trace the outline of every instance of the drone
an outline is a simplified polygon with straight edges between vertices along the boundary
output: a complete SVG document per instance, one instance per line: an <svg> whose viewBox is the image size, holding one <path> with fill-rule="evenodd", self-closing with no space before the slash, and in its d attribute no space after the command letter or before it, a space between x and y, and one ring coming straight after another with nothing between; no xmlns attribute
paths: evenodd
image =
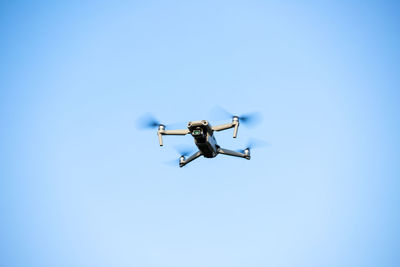
<svg viewBox="0 0 400 267"><path fill-rule="evenodd" d="M139 119L139 126L142 128L157 128L158 141L160 146L163 146L163 135L174 135L183 136L189 134L194 138L194 142L198 149L198 151L189 156L187 152L182 152L179 161L179 167L183 167L194 160L202 156L206 158L214 158L220 154L242 158L249 160L251 159L250 151L251 145L242 150L236 151L231 150L220 147L217 142L214 133L234 128L233 133L233 138L237 137L238 130L240 123L249 124L253 123L259 120L260 115L256 113L240 116L233 115L223 110L227 114L231 117L232 121L228 123L212 126L208 120L191 121L187 123L187 129L182 129L172 130L166 129L165 125L160 123L149 114Z"/></svg>

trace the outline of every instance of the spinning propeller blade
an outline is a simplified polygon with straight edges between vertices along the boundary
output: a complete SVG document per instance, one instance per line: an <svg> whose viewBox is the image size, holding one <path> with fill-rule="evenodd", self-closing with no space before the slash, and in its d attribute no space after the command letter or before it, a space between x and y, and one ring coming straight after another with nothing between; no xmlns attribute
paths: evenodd
<svg viewBox="0 0 400 267"><path fill-rule="evenodd" d="M179 166L180 161L180 157L183 156L186 157L192 154L196 150L192 147L187 145L175 145L174 147L177 152L178 152L180 156L178 159L176 159L165 162L165 164L175 166Z"/></svg>
<svg viewBox="0 0 400 267"><path fill-rule="evenodd" d="M152 114L148 113L147 113L138 118L137 123L137 128L142 129L149 129L156 128L161 124Z"/></svg>
<svg viewBox="0 0 400 267"><path fill-rule="evenodd" d="M186 145L175 145L174 147L176 151L181 155L179 156L184 156L186 157L193 153L194 153L194 148L191 147Z"/></svg>
<svg viewBox="0 0 400 267"><path fill-rule="evenodd" d="M151 129L158 128L159 125L164 125L166 129L177 128L185 128L186 123L181 123L181 122L170 124L166 124L162 123L157 119L156 119L154 115L150 113L146 113L138 118L136 122L137 128L140 129Z"/></svg>
<svg viewBox="0 0 400 267"><path fill-rule="evenodd" d="M242 153L244 153L244 150L247 149L247 148L251 150L251 149L256 148L264 147L270 144L262 140L254 138L251 138L248 142L245 148L245 149L244 149L235 150Z"/></svg>
<svg viewBox="0 0 400 267"><path fill-rule="evenodd" d="M251 127L255 126L260 123L262 118L261 119L261 114L258 112L254 112L252 113L244 114L240 116L239 117L239 122Z"/></svg>
<svg viewBox="0 0 400 267"><path fill-rule="evenodd" d="M260 112L254 112L252 113L244 114L237 116L239 118L239 122L244 124L245 125L250 127L255 126L261 122L262 117ZM235 115L227 111L221 107L216 107L212 109L212 115L218 120L232 119Z"/></svg>

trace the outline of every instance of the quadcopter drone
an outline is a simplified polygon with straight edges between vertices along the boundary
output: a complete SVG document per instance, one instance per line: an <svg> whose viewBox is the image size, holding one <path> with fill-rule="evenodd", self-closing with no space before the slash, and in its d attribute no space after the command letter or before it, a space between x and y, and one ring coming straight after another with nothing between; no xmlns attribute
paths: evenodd
<svg viewBox="0 0 400 267"><path fill-rule="evenodd" d="M247 159L250 160L250 145L243 150L235 151L223 148L218 145L214 133L216 131L221 131L234 128L233 134L233 138L237 137L238 130L240 122L247 123L254 121L258 114L252 114L241 116L231 116L232 122L224 124L213 126L206 120L194 121L188 122L187 129L167 130L165 125L152 118L142 119L142 127L149 128L158 128L157 133L160 146L163 146L163 135L184 135L191 134L198 149L198 151L186 158L188 153L181 153L179 160L179 167L182 167L201 156L208 158L213 158L220 154Z"/></svg>

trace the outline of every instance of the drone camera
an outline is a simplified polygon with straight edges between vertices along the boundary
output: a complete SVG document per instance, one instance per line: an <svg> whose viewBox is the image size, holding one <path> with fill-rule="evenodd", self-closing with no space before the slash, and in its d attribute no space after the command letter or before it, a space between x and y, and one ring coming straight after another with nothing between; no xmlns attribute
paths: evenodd
<svg viewBox="0 0 400 267"><path fill-rule="evenodd" d="M200 136L204 133L203 132L201 128L198 128L194 130L193 129L192 134L194 136Z"/></svg>

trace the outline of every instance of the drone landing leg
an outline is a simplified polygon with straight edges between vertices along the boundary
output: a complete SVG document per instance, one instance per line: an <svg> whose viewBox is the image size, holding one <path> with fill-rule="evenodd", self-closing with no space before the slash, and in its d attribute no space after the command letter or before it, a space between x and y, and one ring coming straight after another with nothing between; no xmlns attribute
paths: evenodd
<svg viewBox="0 0 400 267"><path fill-rule="evenodd" d="M219 148L218 151L219 154L222 154L231 156L244 158L250 160L250 152L246 153L248 154L244 153L238 152L222 148Z"/></svg>
<svg viewBox="0 0 400 267"><path fill-rule="evenodd" d="M194 160L201 156L203 154L199 151L189 157L185 160L183 156L182 158L181 156L179 166L182 167Z"/></svg>

